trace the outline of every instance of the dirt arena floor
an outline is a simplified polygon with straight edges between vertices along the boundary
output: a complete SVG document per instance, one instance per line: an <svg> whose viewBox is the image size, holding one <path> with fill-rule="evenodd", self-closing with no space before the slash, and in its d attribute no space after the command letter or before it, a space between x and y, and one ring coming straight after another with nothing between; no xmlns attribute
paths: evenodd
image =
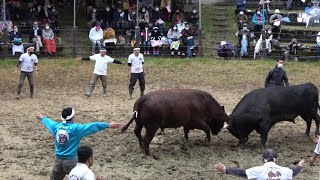
<svg viewBox="0 0 320 180"><path fill-rule="evenodd" d="M82 95L87 89L91 76L93 64L68 65L64 63L64 68L57 68L54 62L42 68L36 78L36 93L33 99L29 98L28 82L24 87L21 100L14 100L18 76L13 73L13 69L2 69L0 73L1 78L0 83L1 87L0 104L0 179L42 180L48 179L51 172L54 159L53 137L35 117L37 111L59 122L62 108L70 106L76 109L75 122L86 123L94 121L116 121L126 123L130 119L133 105L139 94L139 90L135 91L134 100L127 100L127 86L128 80L125 74L126 68L115 65L109 66L108 97L103 98L101 95L102 89L99 82L92 97L88 98ZM166 129L164 135L157 135L153 140L150 146L151 156L145 156L139 147L133 131L134 122L125 133L121 134L119 130L109 129L84 138L81 143L93 146L94 152L94 164L92 168L96 175L100 175L107 179L149 179L215 179L219 180L226 179L231 180L240 178L219 174L213 170L213 164L220 162L224 163L228 166L246 168L262 164L261 154L262 150L259 141L259 135L255 132L251 134L248 143L243 146L238 146L238 140L226 131L222 131L218 135L213 137L211 145L205 144L205 135L203 131L197 130L189 132L189 141L185 141L182 128L174 129ZM319 180L319 161L316 166L310 167L308 161L315 147L310 137L303 136L307 124L298 117L295 123L283 122L274 126L269 134L269 145L275 149L278 153L280 165L292 167L301 159L306 159L305 169L294 179L313 180ZM227 111L231 112L243 95L256 88L261 87L258 83L263 83L263 77L261 82L252 83L248 85L235 85L230 88L222 87L213 79L213 84L206 84L206 80L201 83L178 83L174 77L158 76L156 70L149 69L150 74L146 76L147 81L146 92L167 88L192 88L199 89L209 92L220 104L225 106ZM179 66L167 72L180 75L183 80L183 73L178 72L179 68L184 68ZM203 75L192 74L191 78L195 78ZM314 122L311 129L313 134L315 127ZM199 66L195 64L190 65L194 68Z"/></svg>

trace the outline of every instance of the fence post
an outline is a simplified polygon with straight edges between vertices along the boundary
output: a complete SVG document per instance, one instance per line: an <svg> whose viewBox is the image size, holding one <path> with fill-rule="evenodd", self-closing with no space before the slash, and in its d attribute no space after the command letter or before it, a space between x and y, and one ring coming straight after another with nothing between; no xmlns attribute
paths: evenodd
<svg viewBox="0 0 320 180"><path fill-rule="evenodd" d="M8 33L6 27L3 29L3 36L4 44L3 45L4 59L8 56Z"/></svg>
<svg viewBox="0 0 320 180"><path fill-rule="evenodd" d="M262 31L262 58L265 59L266 59L267 55L266 42L266 32L264 28Z"/></svg>
<svg viewBox="0 0 320 180"><path fill-rule="evenodd" d="M77 45L76 39L77 41L77 27L74 26L72 32L72 56L75 58L77 54L76 49L77 51L76 43Z"/></svg>
<svg viewBox="0 0 320 180"><path fill-rule="evenodd" d="M140 31L140 27L138 26L136 26L135 33L135 38L136 40L135 47L139 48L141 40Z"/></svg>
<svg viewBox="0 0 320 180"><path fill-rule="evenodd" d="M198 51L199 56L203 56L203 39L202 35L203 37L202 33L202 29L200 28L199 27L198 32L199 43L198 47L199 53Z"/></svg>

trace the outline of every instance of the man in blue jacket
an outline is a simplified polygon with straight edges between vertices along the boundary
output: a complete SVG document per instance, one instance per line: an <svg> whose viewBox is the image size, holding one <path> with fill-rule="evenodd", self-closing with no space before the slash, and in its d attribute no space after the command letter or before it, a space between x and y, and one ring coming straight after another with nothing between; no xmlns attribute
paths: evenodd
<svg viewBox="0 0 320 180"><path fill-rule="evenodd" d="M63 109L61 117L62 122L56 122L46 117L39 113L36 114L36 118L42 121L42 123L49 131L54 137L55 145L55 153L56 157L53 170L50 179L53 180L63 180L66 174L69 174L72 169L76 166L77 162L77 150L80 144L80 140L85 137L89 135L103 130L107 128L119 128L124 124L111 122L110 124L105 122L95 122L84 124L73 123L73 119L75 112L73 108L68 107L68 108Z"/></svg>

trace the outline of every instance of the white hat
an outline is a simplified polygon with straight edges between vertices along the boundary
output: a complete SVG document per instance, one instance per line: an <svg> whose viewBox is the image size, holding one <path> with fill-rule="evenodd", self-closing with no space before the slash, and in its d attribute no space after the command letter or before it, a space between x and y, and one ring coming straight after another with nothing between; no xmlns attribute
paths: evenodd
<svg viewBox="0 0 320 180"><path fill-rule="evenodd" d="M134 50L139 50L140 52L140 48L135 48L132 50L136 51Z"/></svg>
<svg viewBox="0 0 320 180"><path fill-rule="evenodd" d="M226 42L226 41L221 41L221 46L228 44Z"/></svg>
<svg viewBox="0 0 320 180"><path fill-rule="evenodd" d="M278 14L280 13L280 10L279 9L275 9L275 13Z"/></svg>
<svg viewBox="0 0 320 180"><path fill-rule="evenodd" d="M103 51L108 51L104 48L102 48L101 47L100 52Z"/></svg>
<svg viewBox="0 0 320 180"><path fill-rule="evenodd" d="M27 48L27 51L31 49L36 49L34 47L31 47Z"/></svg>
<svg viewBox="0 0 320 180"><path fill-rule="evenodd" d="M317 35L320 36L320 32L319 31Z"/></svg>

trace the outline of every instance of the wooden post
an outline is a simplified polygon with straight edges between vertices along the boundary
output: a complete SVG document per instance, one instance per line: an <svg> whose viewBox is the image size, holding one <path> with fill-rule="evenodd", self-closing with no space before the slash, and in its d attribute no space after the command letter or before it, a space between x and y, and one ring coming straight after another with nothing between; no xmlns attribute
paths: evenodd
<svg viewBox="0 0 320 180"><path fill-rule="evenodd" d="M262 58L265 59L266 59L267 55L266 42L266 32L264 28L261 32L262 32Z"/></svg>
<svg viewBox="0 0 320 180"><path fill-rule="evenodd" d="M135 33L135 41L136 39L135 47L139 48L140 46L141 39L140 32L140 27L138 26L136 26Z"/></svg>
<svg viewBox="0 0 320 180"><path fill-rule="evenodd" d="M8 34L7 29L5 24L5 28L3 30L3 36L4 44L3 45L4 59L8 56Z"/></svg>

